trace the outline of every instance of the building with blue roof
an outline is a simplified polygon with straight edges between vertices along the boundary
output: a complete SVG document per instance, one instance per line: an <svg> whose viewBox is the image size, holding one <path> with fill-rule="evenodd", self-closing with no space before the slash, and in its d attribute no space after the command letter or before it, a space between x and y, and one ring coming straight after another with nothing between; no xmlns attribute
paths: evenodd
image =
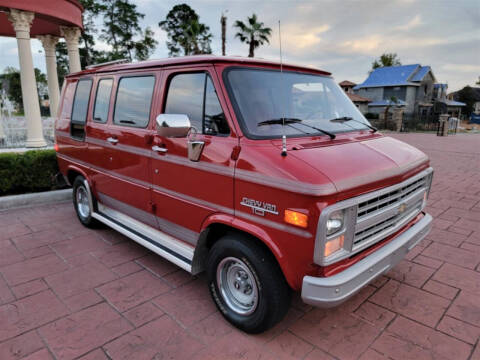
<svg viewBox="0 0 480 360"><path fill-rule="evenodd" d="M391 102L392 98L397 100L394 106L399 106L404 107L405 114L412 114L420 112L430 111L433 106L435 77L430 66L423 66L419 64L412 64L396 66L384 67L378 68L372 71L364 82L354 87L355 93L372 100L369 104L369 111L375 113L379 113L383 111L386 106L392 106Z"/></svg>

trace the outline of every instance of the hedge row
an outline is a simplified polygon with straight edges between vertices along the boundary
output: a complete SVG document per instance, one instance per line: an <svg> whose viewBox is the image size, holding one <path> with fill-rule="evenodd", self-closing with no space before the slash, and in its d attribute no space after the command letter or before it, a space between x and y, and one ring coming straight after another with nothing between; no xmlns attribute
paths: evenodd
<svg viewBox="0 0 480 360"><path fill-rule="evenodd" d="M57 181L59 172L55 150L35 150L22 153L0 153L0 196L4 195L44 191L58 188L63 186Z"/></svg>

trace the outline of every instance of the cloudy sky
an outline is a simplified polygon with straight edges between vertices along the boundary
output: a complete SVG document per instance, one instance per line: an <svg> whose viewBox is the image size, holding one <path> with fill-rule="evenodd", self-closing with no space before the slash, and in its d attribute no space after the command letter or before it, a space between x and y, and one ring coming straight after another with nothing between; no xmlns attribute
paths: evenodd
<svg viewBox="0 0 480 360"><path fill-rule="evenodd" d="M232 25L235 20L243 19L255 12L261 21L274 30L270 45L262 47L256 51L256 56L271 59L278 59L278 20L282 21L283 61L311 65L332 72L337 81L346 79L359 83L364 81L374 59L385 52L396 52L403 64L418 63L431 66L438 82L448 82L450 91L457 90L468 84L473 85L480 75L480 0L363 0L354 1L324 0L246 0L241 1L197 0L186 2L199 14L200 20L209 26L213 34L212 49L215 54L221 53L220 29L220 13L227 11L227 55L248 55L248 46L235 39L235 31ZM183 1L160 0L131 0L138 5L139 11L146 14L142 25L152 27L159 44L152 58L166 57L168 53L165 43L166 35L158 26L158 22L164 19L171 7ZM19 67L15 39L0 38L0 72L7 66ZM45 70L45 63L40 43L33 39L32 44L35 66ZM108 46L100 43L99 48Z"/></svg>

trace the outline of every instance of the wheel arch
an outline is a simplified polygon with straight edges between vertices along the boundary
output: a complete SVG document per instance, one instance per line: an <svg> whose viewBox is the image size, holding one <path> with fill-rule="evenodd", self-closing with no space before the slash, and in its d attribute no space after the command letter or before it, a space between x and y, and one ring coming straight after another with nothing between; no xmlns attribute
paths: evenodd
<svg viewBox="0 0 480 360"><path fill-rule="evenodd" d="M288 272L284 263L283 267L281 260L284 256L280 249L276 244L271 237L265 230L258 226L230 215L220 214L215 214L205 220L196 247L192 263L192 273L197 274L203 271L205 267L205 262L209 250L217 240L227 233L239 233L245 235L250 239L263 247L271 253L282 272L289 286L293 288L294 279L288 277Z"/></svg>

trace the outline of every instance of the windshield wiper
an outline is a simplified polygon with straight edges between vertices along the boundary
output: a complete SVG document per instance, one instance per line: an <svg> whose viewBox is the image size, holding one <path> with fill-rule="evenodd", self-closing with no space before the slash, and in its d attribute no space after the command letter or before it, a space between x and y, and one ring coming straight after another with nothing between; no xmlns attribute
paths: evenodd
<svg viewBox="0 0 480 360"><path fill-rule="evenodd" d="M297 123L301 124L301 125L309 127L322 133L329 136L331 140L335 139L336 135L332 133L314 126L304 123L302 119L294 118L278 118L276 119L271 119L259 122L257 126L267 125L278 124L282 125L285 124L285 125Z"/></svg>
<svg viewBox="0 0 480 360"><path fill-rule="evenodd" d="M271 119L259 122L257 125L258 126L268 125L279 124L281 125L286 124L299 123L303 121L301 119L291 118L278 118L276 119Z"/></svg>
<svg viewBox="0 0 480 360"><path fill-rule="evenodd" d="M354 121L363 125L371 129L372 131L372 133L374 133L378 131L378 129L370 125L347 116L342 116L344 117L340 117L329 120L331 122L339 122L341 123L349 121Z"/></svg>

